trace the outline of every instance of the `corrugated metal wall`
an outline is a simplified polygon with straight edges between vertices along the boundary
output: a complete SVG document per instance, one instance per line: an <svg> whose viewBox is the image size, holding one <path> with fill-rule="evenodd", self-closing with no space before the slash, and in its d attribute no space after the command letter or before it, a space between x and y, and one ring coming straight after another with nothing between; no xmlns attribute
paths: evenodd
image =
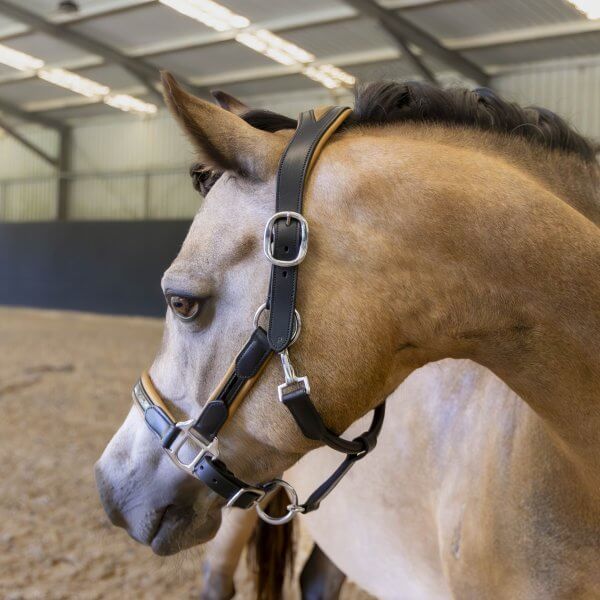
<svg viewBox="0 0 600 600"><path fill-rule="evenodd" d="M193 160L193 153L189 144L167 113L163 112L153 119L107 121L103 119L75 127L73 131L71 170L68 180L69 190L68 218L75 220L114 219L177 219L193 217L201 199L193 189L186 171ZM0 143L0 221L46 220L55 218L57 182L54 169L10 137L2 136ZM22 132L48 153L55 156L58 150L58 136L50 131L34 127L23 127Z"/></svg>
<svg viewBox="0 0 600 600"><path fill-rule="evenodd" d="M505 96L525 105L531 104L545 107L559 114L578 128L580 132L600 140L600 58L594 57L589 59L554 61L550 63L526 67L504 74L496 76L493 81L493 86Z"/></svg>
<svg viewBox="0 0 600 600"><path fill-rule="evenodd" d="M156 118L145 120L97 120L74 127L71 171L70 175L68 217L74 220L187 218L194 216L201 198L193 190L186 172L193 159L193 153L189 143L166 112L161 112ZM600 139L600 57L567 60L525 67L495 76L491 85L504 95L521 103L544 106L566 117L584 133ZM55 218L57 182L51 167L9 137L0 137L0 220L14 221L29 220L46 220ZM288 114L296 114L301 108L332 102L321 90L308 93L295 93L268 98L258 97L256 105L267 106ZM28 126L21 131L47 152L53 154L57 152L58 136L50 131ZM337 101L347 102L347 97Z"/></svg>
<svg viewBox="0 0 600 600"><path fill-rule="evenodd" d="M0 135L0 220L7 221L47 220L55 218L57 181L53 169L49 164L7 135ZM47 153L54 155L58 144L58 136L54 131L34 126L23 126L19 132Z"/></svg>

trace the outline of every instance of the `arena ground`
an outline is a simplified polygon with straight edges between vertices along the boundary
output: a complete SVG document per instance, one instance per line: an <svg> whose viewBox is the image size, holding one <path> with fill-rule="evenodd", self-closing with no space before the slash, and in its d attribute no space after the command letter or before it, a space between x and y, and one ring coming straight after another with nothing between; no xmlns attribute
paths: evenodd
<svg viewBox="0 0 600 600"><path fill-rule="evenodd" d="M152 599L166 597L177 599L197 598L202 585L200 571L203 551L195 549L168 559L156 558L150 550L137 544L122 531L112 527L100 507L93 478L93 464L129 409L131 385L143 367L149 364L160 340L162 325L161 320L102 316L78 313L0 308L0 517L0 597L6 600L39 600ZM244 564L236 575L237 600L249 600L253 597L252 578ZM347 583L341 596L345 600L363 600L369 597ZM303 538L300 543L299 561L304 558L311 542ZM285 594L291 600L299 597L295 587Z"/></svg>

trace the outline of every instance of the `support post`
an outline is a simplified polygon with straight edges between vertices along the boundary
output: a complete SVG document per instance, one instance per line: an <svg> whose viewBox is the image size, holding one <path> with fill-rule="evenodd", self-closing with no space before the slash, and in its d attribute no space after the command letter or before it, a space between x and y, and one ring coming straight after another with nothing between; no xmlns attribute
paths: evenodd
<svg viewBox="0 0 600 600"><path fill-rule="evenodd" d="M65 221L68 217L70 183L68 178L68 174L70 170L71 162L72 138L72 130L68 128L60 131L59 146L59 156L57 164L57 192L56 215L56 219L60 221Z"/></svg>

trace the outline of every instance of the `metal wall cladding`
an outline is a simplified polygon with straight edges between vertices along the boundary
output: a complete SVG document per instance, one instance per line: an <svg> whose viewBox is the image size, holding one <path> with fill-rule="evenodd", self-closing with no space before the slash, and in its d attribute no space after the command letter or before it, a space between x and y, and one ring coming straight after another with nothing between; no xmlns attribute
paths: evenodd
<svg viewBox="0 0 600 600"><path fill-rule="evenodd" d="M72 170L78 172L121 171L163 169L170 167L180 167L192 163L194 154L191 145L167 112L163 111L153 118L143 119L121 119L113 120L99 119L92 123L77 127L74 132Z"/></svg>
<svg viewBox="0 0 600 600"><path fill-rule="evenodd" d="M558 61L540 66L528 68L496 76L493 80L493 86L505 97L525 105L535 105L547 108L555 112L573 125L584 135L600 140L600 59L595 57L574 62L568 60Z"/></svg>
<svg viewBox="0 0 600 600"><path fill-rule="evenodd" d="M19 221L52 220L56 215L56 201L57 181L53 167L10 136L6 134L0 136L0 221ZM51 156L56 156L58 145L58 135L52 130L35 126L26 125L19 128L20 133Z"/></svg>
<svg viewBox="0 0 600 600"><path fill-rule="evenodd" d="M202 200L199 194L193 190L187 171L194 158L194 149L167 111L161 111L156 117L148 119L100 118L74 127L69 193L68 218L75 220L188 219L194 216ZM494 76L491 85L505 97L526 105L539 105L554 111L565 118L586 135L600 139L600 58L596 56L551 61L517 68ZM51 220L55 218L57 182L53 168L7 135L0 138L0 221ZM234 90L246 97L254 96L253 105L268 107L293 116L306 107L334 102L343 103L352 102L346 93L332 99L322 88L256 96L257 89L246 85L247 89ZM58 136L52 131L32 126L23 126L19 130L50 154L56 155L58 147Z"/></svg>
<svg viewBox="0 0 600 600"><path fill-rule="evenodd" d="M40 180L4 182L0 180L0 221L18 222L23 221L42 221L55 219L56 213L57 180L53 178L45 178Z"/></svg>
<svg viewBox="0 0 600 600"><path fill-rule="evenodd" d="M24 178L33 178L53 174L54 170L52 166L8 135L0 133L0 180ZM59 140L58 134L52 130L32 125L25 125L18 128L21 134L51 156L56 156Z"/></svg>
<svg viewBox="0 0 600 600"><path fill-rule="evenodd" d="M194 217L203 198L193 189L191 180L183 169L173 171L160 173L142 172L134 174L122 174L116 173L99 176L76 176L70 183L68 218L72 220L128 220L151 219L188 219Z"/></svg>

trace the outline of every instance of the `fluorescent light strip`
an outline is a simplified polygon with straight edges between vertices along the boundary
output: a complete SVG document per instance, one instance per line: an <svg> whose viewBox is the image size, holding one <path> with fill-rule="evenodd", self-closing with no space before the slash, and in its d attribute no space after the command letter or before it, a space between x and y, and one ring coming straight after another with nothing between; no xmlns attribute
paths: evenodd
<svg viewBox="0 0 600 600"><path fill-rule="evenodd" d="M127 112L133 112L143 114L154 114L157 112L157 108L154 104L148 103L131 96L123 94L109 94L103 98L104 103L114 108Z"/></svg>
<svg viewBox="0 0 600 600"><path fill-rule="evenodd" d="M352 86L355 82L355 78L341 69L332 65L325 65L315 66L311 64L317 59L314 55L297 45L282 38L269 30L263 28L240 31L234 38L237 42L285 66L304 66L301 72L308 77L330 89L346 86ZM250 26L250 22L247 18L232 12L227 8L211 0L158 0L163 4L184 15L199 21L217 31L228 31L240 29L245 29Z"/></svg>
<svg viewBox="0 0 600 600"><path fill-rule="evenodd" d="M305 64L315 61L315 56L307 51L292 43L285 40L269 31L264 29L259 30L239 33L235 39L240 43L284 65Z"/></svg>
<svg viewBox="0 0 600 600"><path fill-rule="evenodd" d="M38 70L37 75L39 78L74 92L90 98L97 97L103 97L110 93L110 88L94 81L69 71L58 68L52 68L48 69L42 69Z"/></svg>
<svg viewBox="0 0 600 600"><path fill-rule="evenodd" d="M161 3L184 15L196 20L217 31L226 31L234 29L239 29L247 27L250 23L248 19L235 13L211 0L160 0Z"/></svg>
<svg viewBox="0 0 600 600"><path fill-rule="evenodd" d="M131 96L123 94L112 94L111 89L107 86L64 69L56 68L44 68L45 61L0 44L0 63L22 71L33 71L37 77L48 82L89 98L97 98L112 107L127 112L134 112L142 114L154 114L158 111L156 106Z"/></svg>
<svg viewBox="0 0 600 600"><path fill-rule="evenodd" d="M320 83L325 87L329 89L333 89L341 87L345 85L348 86L354 85L356 80L353 76L333 65L327 64L316 66L310 65L303 70L302 73L311 79Z"/></svg>
<svg viewBox="0 0 600 600"><path fill-rule="evenodd" d="M600 18L600 0L567 0L580 11L586 15L589 19L594 20Z"/></svg>
<svg viewBox="0 0 600 600"><path fill-rule="evenodd" d="M45 63L42 60L0 44L0 63L22 71L34 71L43 67Z"/></svg>

